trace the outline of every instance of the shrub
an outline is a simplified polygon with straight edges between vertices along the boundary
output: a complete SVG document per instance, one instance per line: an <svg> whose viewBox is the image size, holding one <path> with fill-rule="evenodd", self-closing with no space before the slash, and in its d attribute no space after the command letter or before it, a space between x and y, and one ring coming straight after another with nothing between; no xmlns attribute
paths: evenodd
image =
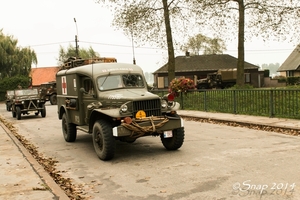
<svg viewBox="0 0 300 200"><path fill-rule="evenodd" d="M187 94L188 90L194 89L195 87L194 81L188 78L181 77L181 78L176 79L178 78L173 79L170 83L169 89L169 93L173 94L176 97L178 97L181 92L185 94Z"/></svg>

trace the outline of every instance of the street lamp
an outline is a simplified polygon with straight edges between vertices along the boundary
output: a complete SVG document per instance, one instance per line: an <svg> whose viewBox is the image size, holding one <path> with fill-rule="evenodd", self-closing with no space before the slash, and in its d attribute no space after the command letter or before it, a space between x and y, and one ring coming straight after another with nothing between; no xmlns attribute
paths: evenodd
<svg viewBox="0 0 300 200"><path fill-rule="evenodd" d="M76 27L75 43L76 47L75 45L76 52L76 56L78 59L79 56L78 47L79 49L78 44L78 37L77 39L78 34L78 30L77 25L75 17L74 20Z"/></svg>

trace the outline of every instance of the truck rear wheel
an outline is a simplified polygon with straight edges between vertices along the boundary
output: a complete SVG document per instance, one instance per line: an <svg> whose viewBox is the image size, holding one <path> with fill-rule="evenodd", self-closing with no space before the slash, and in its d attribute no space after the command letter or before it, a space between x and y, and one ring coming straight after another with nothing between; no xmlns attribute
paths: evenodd
<svg viewBox="0 0 300 200"><path fill-rule="evenodd" d="M164 135L162 134L160 135L162 143L163 143L164 147L168 150L175 150L179 149L182 145L184 141L184 127L183 127L176 129L172 130L173 136L173 137L168 138L164 138Z"/></svg>
<svg viewBox="0 0 300 200"><path fill-rule="evenodd" d="M64 138L66 142L74 142L76 140L77 134L76 125L72 123L69 123L65 112L62 117L62 130Z"/></svg>
<svg viewBox="0 0 300 200"><path fill-rule="evenodd" d="M17 120L20 120L21 118L21 110L19 106L17 106L16 109L16 116Z"/></svg>
<svg viewBox="0 0 300 200"><path fill-rule="evenodd" d="M51 105L57 105L57 98L56 94L52 94L50 97L50 101Z"/></svg>
<svg viewBox="0 0 300 200"><path fill-rule="evenodd" d="M94 148L98 157L102 160L109 160L113 158L115 153L115 138L113 137L112 128L111 124L108 122L104 120L100 120L96 121L93 127L93 134L92 132L93 142Z"/></svg>

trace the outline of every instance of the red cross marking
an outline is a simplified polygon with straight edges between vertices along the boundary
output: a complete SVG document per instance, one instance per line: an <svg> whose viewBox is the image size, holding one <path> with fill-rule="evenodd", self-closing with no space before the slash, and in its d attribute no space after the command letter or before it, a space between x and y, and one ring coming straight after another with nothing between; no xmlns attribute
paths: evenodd
<svg viewBox="0 0 300 200"><path fill-rule="evenodd" d="M62 76L62 94L67 94L67 86L66 77L64 76Z"/></svg>

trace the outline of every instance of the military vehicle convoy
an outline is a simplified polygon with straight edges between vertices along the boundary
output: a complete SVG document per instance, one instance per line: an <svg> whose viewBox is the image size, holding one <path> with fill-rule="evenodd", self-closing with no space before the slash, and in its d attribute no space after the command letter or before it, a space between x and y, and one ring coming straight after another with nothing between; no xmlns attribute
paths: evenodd
<svg viewBox="0 0 300 200"><path fill-rule="evenodd" d="M237 72L236 68L234 69L226 69L218 70L217 72L213 73L208 73L206 78L197 80L197 86L196 84L197 89L206 89L219 88L223 89L225 88L229 88L235 85L236 83L237 76Z"/></svg>
<svg viewBox="0 0 300 200"><path fill-rule="evenodd" d="M174 101L174 96L170 95L160 97L152 93L147 90L147 84L142 70L138 65L117 63L112 59L102 59L93 60L73 60L64 64L56 76L57 92L58 117L62 122L62 130L64 138L66 142L75 142L78 129L92 135L94 149L98 157L102 160L109 160L114 157L116 146L116 140L131 143L140 137L149 136L158 136L166 150L176 150L180 148L184 141L184 128L182 118L177 114L180 104Z"/></svg>
<svg viewBox="0 0 300 200"><path fill-rule="evenodd" d="M12 106L11 108L12 112L12 116L17 118L17 120L21 120L21 115L29 115L31 111L32 112L35 112L35 115L38 115L40 112L42 117L46 117L46 113L45 100L41 99L37 88L33 88L35 89L22 89L14 90L14 97L12 101Z"/></svg>
<svg viewBox="0 0 300 200"><path fill-rule="evenodd" d="M57 96L56 87L56 83L54 80L53 82L49 82L41 84L40 89L40 93L41 99L45 99L46 101L50 101L51 105L56 105L57 103L57 99L56 94Z"/></svg>

